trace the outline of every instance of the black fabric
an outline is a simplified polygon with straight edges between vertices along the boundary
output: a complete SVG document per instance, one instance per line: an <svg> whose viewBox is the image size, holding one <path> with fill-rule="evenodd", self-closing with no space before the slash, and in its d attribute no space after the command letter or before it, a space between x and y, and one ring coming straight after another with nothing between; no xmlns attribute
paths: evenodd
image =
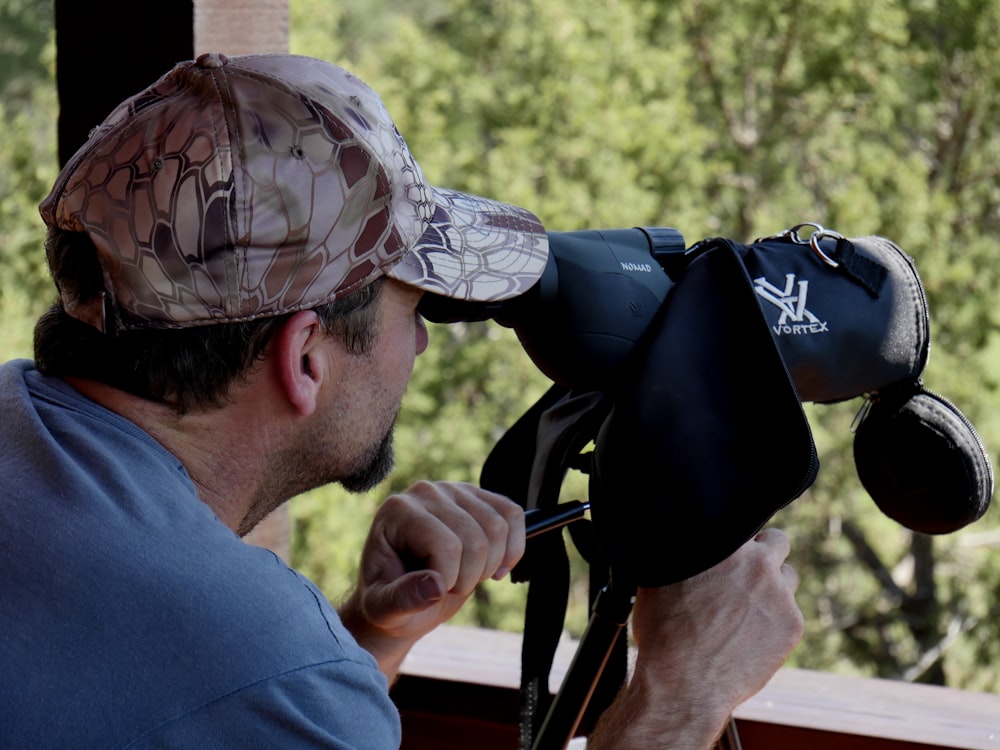
<svg viewBox="0 0 1000 750"><path fill-rule="evenodd" d="M580 453L592 439L607 409L605 397L599 392L572 393L559 386L553 386L503 437L488 457L481 474L481 486L505 494L527 509L548 508L558 503L561 487L568 468L578 462ZM529 583L521 655L520 718L520 747L525 750L533 745L552 702L549 679L557 647L563 631L569 590L569 561L562 534L548 533L529 539L525 555L512 572L512 580ZM623 664L612 669L602 684L624 676Z"/></svg>
<svg viewBox="0 0 1000 750"><path fill-rule="evenodd" d="M563 539L560 534L547 534L532 540L535 560L545 562L534 571L528 588L521 656L520 710L519 727L520 749L527 750L532 747L553 701L549 680L556 650L563 631L570 583L569 563Z"/></svg>
<svg viewBox="0 0 1000 750"><path fill-rule="evenodd" d="M831 254L842 270L862 285L872 297L877 297L881 294L883 286L888 277L888 271L886 267L877 261L857 251L856 243L846 238L840 238L835 241ZM822 246L824 241L819 241L820 247L825 250Z"/></svg>
<svg viewBox="0 0 1000 750"><path fill-rule="evenodd" d="M538 440L539 426L543 413L566 396L567 389L553 385L543 396L504 433L485 460L480 476L480 482L482 487L509 497L526 509L533 506L528 499L532 478L532 471L538 452Z"/></svg>
<svg viewBox="0 0 1000 750"><path fill-rule="evenodd" d="M789 374L776 347L749 278L733 247L719 242L698 255L665 302L651 337L613 395L614 405L596 440L592 501L592 513L598 538L613 570L631 576L639 586L660 586L679 581L715 565L752 537L773 514L804 491L814 479L818 464L809 426Z"/></svg>

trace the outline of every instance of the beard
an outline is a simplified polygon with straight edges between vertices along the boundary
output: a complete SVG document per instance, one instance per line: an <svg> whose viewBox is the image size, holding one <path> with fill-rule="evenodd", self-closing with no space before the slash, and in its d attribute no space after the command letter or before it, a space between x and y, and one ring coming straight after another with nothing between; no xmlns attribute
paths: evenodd
<svg viewBox="0 0 1000 750"><path fill-rule="evenodd" d="M381 440L372 444L355 458L350 469L316 469L327 465L330 436L329 432L311 433L303 437L296 446L275 457L267 474L267 480L259 490L238 530L240 536L247 534L270 513L293 496L330 483L338 483L346 490L353 493L361 493L372 489L389 475L394 465L394 451L393 438L397 413L391 419Z"/></svg>
<svg viewBox="0 0 1000 750"><path fill-rule="evenodd" d="M346 476L339 478L339 484L346 490L353 493L361 493L373 489L389 475L394 465L393 425L379 443L371 448L363 458L361 468Z"/></svg>

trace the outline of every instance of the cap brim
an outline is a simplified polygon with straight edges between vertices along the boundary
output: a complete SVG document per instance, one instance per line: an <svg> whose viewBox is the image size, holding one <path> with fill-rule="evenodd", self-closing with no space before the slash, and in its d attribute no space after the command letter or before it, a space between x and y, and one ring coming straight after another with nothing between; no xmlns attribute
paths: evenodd
<svg viewBox="0 0 1000 750"><path fill-rule="evenodd" d="M429 226L412 250L386 272L389 277L434 294L471 301L499 301L520 295L532 287L542 274L548 258L548 240L546 231L537 217L525 209L477 196L431 187L435 203L435 211Z"/></svg>

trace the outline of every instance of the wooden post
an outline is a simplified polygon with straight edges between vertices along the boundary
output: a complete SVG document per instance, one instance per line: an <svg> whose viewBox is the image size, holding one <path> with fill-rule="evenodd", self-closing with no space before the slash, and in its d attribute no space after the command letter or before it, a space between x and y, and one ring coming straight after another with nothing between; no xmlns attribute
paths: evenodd
<svg viewBox="0 0 1000 750"><path fill-rule="evenodd" d="M193 57L193 10L191 0L159 0L155 4L132 0L54 0L57 58L57 86L59 99L58 144L60 164L64 164L86 140L89 134L121 101L144 88L172 68L175 63Z"/></svg>
<svg viewBox="0 0 1000 750"><path fill-rule="evenodd" d="M221 52L227 55L287 52L289 43L289 21L288 0L196 0L194 10L194 38L196 54L207 52Z"/></svg>

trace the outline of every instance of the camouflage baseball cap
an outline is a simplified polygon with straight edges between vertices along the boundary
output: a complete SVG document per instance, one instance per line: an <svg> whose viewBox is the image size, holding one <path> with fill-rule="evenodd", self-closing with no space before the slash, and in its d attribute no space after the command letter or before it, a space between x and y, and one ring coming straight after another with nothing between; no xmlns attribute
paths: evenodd
<svg viewBox="0 0 1000 750"><path fill-rule="evenodd" d="M105 303L117 311L125 327L181 327L265 317L313 307L350 293L384 275L436 294L477 301L503 300L527 291L541 275L548 255L547 236L538 218L526 210L492 200L429 186L378 96L355 76L328 62L292 54L228 57L214 52L180 64L147 89L121 104L95 131L64 168L40 209L46 225L88 234L96 245L104 275L106 300L64 300L69 314L103 328Z"/></svg>

